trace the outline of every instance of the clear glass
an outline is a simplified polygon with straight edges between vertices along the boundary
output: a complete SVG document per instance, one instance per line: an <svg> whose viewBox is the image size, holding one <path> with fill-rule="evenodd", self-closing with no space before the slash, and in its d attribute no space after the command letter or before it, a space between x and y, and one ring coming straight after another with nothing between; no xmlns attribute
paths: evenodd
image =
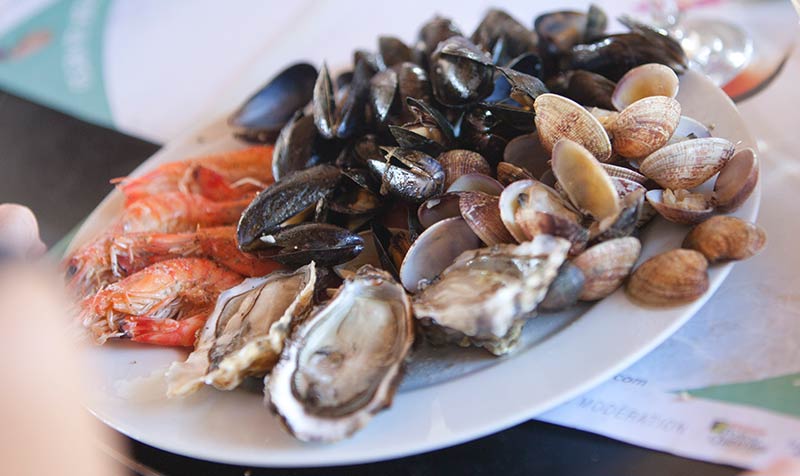
<svg viewBox="0 0 800 476"><path fill-rule="evenodd" d="M753 41L744 30L730 22L706 18L688 19L682 16L676 0L650 0L650 8L651 20L654 25L667 31L680 41L690 61L690 66L710 77L716 84L723 86L735 77L749 64L753 54Z"/></svg>

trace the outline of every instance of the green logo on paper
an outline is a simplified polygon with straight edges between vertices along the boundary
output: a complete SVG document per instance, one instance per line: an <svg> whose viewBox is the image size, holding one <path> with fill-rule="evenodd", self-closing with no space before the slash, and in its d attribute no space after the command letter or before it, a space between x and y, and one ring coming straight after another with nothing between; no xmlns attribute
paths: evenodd
<svg viewBox="0 0 800 476"><path fill-rule="evenodd" d="M14 93L101 125L112 126L112 118L103 81L103 34L110 0L64 0L51 5L4 34L0 39L0 87Z"/></svg>

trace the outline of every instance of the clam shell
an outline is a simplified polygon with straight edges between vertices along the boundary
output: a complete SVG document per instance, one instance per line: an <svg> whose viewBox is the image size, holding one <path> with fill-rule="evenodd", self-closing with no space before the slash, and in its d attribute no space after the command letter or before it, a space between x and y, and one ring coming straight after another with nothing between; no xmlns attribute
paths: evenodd
<svg viewBox="0 0 800 476"><path fill-rule="evenodd" d="M504 225L500 215L499 198L482 192L462 192L459 197L459 205L462 216L474 233L488 246L504 243L515 243L513 237Z"/></svg>
<svg viewBox="0 0 800 476"><path fill-rule="evenodd" d="M601 165L606 172L613 178L620 178L632 181L643 185L648 179L643 175L631 169L615 165L603 163Z"/></svg>
<svg viewBox="0 0 800 476"><path fill-rule="evenodd" d="M625 158L636 159L644 158L665 145L673 134L679 123L681 108L679 102L669 97L661 96L651 96L637 101L624 109L610 127L614 151Z"/></svg>
<svg viewBox="0 0 800 476"><path fill-rule="evenodd" d="M574 255L582 251L585 247L589 237L589 231L585 228L574 221L555 214L536 210L529 207L520 207L515 211L514 221L526 239L521 241L529 241L535 237L541 235L550 235L568 239L572 244L570 251L570 255Z"/></svg>
<svg viewBox="0 0 800 476"><path fill-rule="evenodd" d="M445 179L444 186L446 190L455 180L464 175L474 173L489 175L491 171L489 164L479 153L467 150L459 149L455 149L443 153L438 156L437 160L443 167L445 174Z"/></svg>
<svg viewBox="0 0 800 476"><path fill-rule="evenodd" d="M681 116L678 126L667 144L698 138L704 138L711 137L711 133L708 127L693 118L686 116Z"/></svg>
<svg viewBox="0 0 800 476"><path fill-rule="evenodd" d="M591 215L598 221L615 216L619 213L620 205L617 192L611 179L598 160L585 148L579 144L568 139L562 139L553 147L552 168L555 176L573 205Z"/></svg>
<svg viewBox="0 0 800 476"><path fill-rule="evenodd" d="M754 190L759 178L759 167L754 149L746 148L737 152L720 171L714 186L713 198L718 210L722 212L729 212L737 209L747 200Z"/></svg>
<svg viewBox="0 0 800 476"><path fill-rule="evenodd" d="M679 88L679 79L673 70L665 65L654 63L649 63L631 69L619 80L611 96L611 101L615 108L620 111L642 98L653 96L665 96L671 98L676 98Z"/></svg>
<svg viewBox="0 0 800 476"><path fill-rule="evenodd" d="M656 151L643 160L639 168L640 173L653 180L663 187L671 189L689 189L699 186L721 170L734 153L735 145L726 139L709 137L684 141L668 145Z"/></svg>
<svg viewBox="0 0 800 476"><path fill-rule="evenodd" d="M696 300L706 292L709 286L709 279L707 271L708 263L705 257L700 252L684 249L676 249L655 256L647 260L634 271L629 280L626 289L629 296L640 303L656 306L671 306L685 304Z"/></svg>
<svg viewBox="0 0 800 476"><path fill-rule="evenodd" d="M499 206L501 219L512 236L519 242L529 240L528 236L517 223L516 214L520 208L528 208L534 211L540 211L560 216L577 224L581 217L578 213L570 209L560 194L549 186L534 180L521 180L508 185L503 191L500 197Z"/></svg>
<svg viewBox="0 0 800 476"><path fill-rule="evenodd" d="M707 219L713 215L714 209L712 205L708 203L706 208L700 209L691 209L674 205L665 200L665 190L652 190L645 193L646 200L656 211L660 215L669 221L681 224L697 224Z"/></svg>
<svg viewBox="0 0 800 476"><path fill-rule="evenodd" d="M417 216L423 228L428 228L435 223L448 218L461 216L459 205L459 198L458 193L446 193L429 199L421 204L417 211Z"/></svg>
<svg viewBox="0 0 800 476"><path fill-rule="evenodd" d="M487 175L479 173L471 173L463 175L454 181L446 190L447 193L462 192L469 192L476 191L486 193L495 196L499 196L504 188L500 182L493 178Z"/></svg>
<svg viewBox="0 0 800 476"><path fill-rule="evenodd" d="M766 234L763 229L754 224L747 222L735 217L723 216L715 216L694 227L685 238L682 247L695 250L703 254L708 261L713 264L721 261L738 260L748 259L761 251L766 244Z"/></svg>
<svg viewBox="0 0 800 476"><path fill-rule="evenodd" d="M606 241L610 239L626 237L632 234L640 223L642 214L642 210L646 203L644 197L646 189L643 187L633 190L621 196L621 210L617 217L613 220L607 220L603 222L596 222L589 229L590 234L589 236L590 240L599 242Z"/></svg>
<svg viewBox="0 0 800 476"><path fill-rule="evenodd" d="M535 132L529 134L525 134L517 137L508 142L503 152L503 161L515 165L531 172L534 177L541 177L542 174L549 170L550 151L545 149L542 145L537 133Z"/></svg>
<svg viewBox="0 0 800 476"><path fill-rule="evenodd" d="M508 162L501 161L497 165L497 179L501 184L506 185L521 180L530 179L534 179L534 177L530 172L523 168L517 166Z"/></svg>
<svg viewBox="0 0 800 476"><path fill-rule="evenodd" d="M596 107L589 108L589 111L600 123L608 133L612 125L619 115L619 111L613 111Z"/></svg>
<svg viewBox="0 0 800 476"><path fill-rule="evenodd" d="M410 292L416 292L420 283L429 281L435 278L452 263L455 258L465 251L482 247L481 241L462 218L455 217L439 221L423 232L414 242L409 249L402 263L399 274L403 286Z"/></svg>
<svg viewBox="0 0 800 476"><path fill-rule="evenodd" d="M536 114L535 121L540 141L543 147L548 151L552 151L556 143L561 139L568 139L578 143L584 147L598 160L604 162L610 158L612 150L610 140L602 124L589 112L579 104L567 98L548 92L537 97L534 104Z"/></svg>
<svg viewBox="0 0 800 476"><path fill-rule="evenodd" d="M589 301L602 299L609 295L619 288L632 269L641 252L641 245L638 239L631 237L624 237L605 241L591 247L579 255L572 261L575 266L581 270L585 278L583 289L580 295L580 300Z"/></svg>

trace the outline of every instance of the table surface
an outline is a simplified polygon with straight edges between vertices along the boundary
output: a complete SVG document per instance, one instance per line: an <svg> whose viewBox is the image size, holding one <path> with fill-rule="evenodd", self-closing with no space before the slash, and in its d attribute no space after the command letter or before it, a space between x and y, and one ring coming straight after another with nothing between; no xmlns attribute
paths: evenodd
<svg viewBox="0 0 800 476"><path fill-rule="evenodd" d="M507 430L472 442L433 452L400 459L366 465L321 469L253 469L209 463L178 456L129 440L130 452L137 461L169 476L188 475L301 475L322 474L333 475L356 474L393 475L485 474L524 475L539 474L562 475L650 475L693 475L716 476L737 474L734 468L694 461L663 453L647 450L592 434L534 421L530 421ZM108 180L124 175L155 152L160 146L87 123L22 99L0 92L0 164L4 165L0 178L0 202L22 203L32 208L39 219L43 239L50 247L79 223L112 188Z"/></svg>

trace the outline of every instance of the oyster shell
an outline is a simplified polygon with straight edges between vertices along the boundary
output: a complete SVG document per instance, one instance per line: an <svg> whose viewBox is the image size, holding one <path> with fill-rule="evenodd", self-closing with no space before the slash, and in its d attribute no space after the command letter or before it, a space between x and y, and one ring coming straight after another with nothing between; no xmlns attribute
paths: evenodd
<svg viewBox="0 0 800 476"><path fill-rule="evenodd" d="M230 390L238 386L246 376L263 376L277 361L293 320L308 310L312 301L316 279L316 268L313 262L291 273L275 272L265 277L248 279L220 295L214 311L207 321L195 349L184 362L174 362L167 373L169 397L185 396L194 392L204 384L209 384L223 390Z"/></svg>
<svg viewBox="0 0 800 476"><path fill-rule="evenodd" d="M531 241L516 245L502 245L464 252L441 274L440 278L417 294L413 299L414 314L432 340L455 342L463 346L473 345L485 348L494 355L501 355L511 351L517 341L524 322L533 315L539 303L543 300L570 248L570 241L548 235L538 235Z"/></svg>
<svg viewBox="0 0 800 476"><path fill-rule="evenodd" d="M364 426L374 414L390 405L400 377L402 364L413 342L414 336L410 302L403 288L387 272L366 265L342 285L331 301L313 310L287 341L279 361L265 382L272 409L278 414L289 431L300 440L332 442L345 438Z"/></svg>

